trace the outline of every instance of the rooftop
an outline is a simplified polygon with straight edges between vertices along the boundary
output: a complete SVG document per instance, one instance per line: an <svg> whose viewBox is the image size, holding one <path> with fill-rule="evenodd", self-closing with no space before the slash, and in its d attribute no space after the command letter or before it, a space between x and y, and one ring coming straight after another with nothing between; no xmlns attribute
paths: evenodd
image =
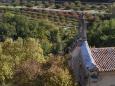
<svg viewBox="0 0 115 86"><path fill-rule="evenodd" d="M88 42L86 41L85 41L83 42L82 43L80 47L81 49L81 53L83 60L84 63L86 68L90 71L91 70L95 70L96 67L100 72L108 72L115 71L115 47L111 47L101 48L89 48Z"/></svg>
<svg viewBox="0 0 115 86"><path fill-rule="evenodd" d="M97 68L100 70L98 71L104 72L115 71L115 47L110 47L106 48L91 48L91 54L93 58Z"/></svg>

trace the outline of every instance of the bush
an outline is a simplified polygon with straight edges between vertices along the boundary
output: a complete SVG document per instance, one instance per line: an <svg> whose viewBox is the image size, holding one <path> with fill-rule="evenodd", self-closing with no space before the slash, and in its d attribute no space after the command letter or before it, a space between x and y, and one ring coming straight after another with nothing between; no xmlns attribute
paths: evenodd
<svg viewBox="0 0 115 86"><path fill-rule="evenodd" d="M56 4L55 7L57 9L61 8L61 5L60 4Z"/></svg>
<svg viewBox="0 0 115 86"><path fill-rule="evenodd" d="M42 71L41 73L43 74L39 74L36 80L36 85L39 86L74 86L72 80L71 74L70 74L68 69L66 64L66 67L65 68L64 63L65 60L61 57L54 57L50 58L50 59L47 63L43 64Z"/></svg>
<svg viewBox="0 0 115 86"><path fill-rule="evenodd" d="M22 65L21 66L21 68L18 69L26 68L22 70L27 70L26 74L27 72L27 75L29 71L29 73L34 72L34 70L30 70L33 68L39 69L35 67L38 67L37 66L40 66L38 65L36 66L37 63L37 62L41 63L45 62L44 56L43 55L43 51L41 47L35 39L31 38L26 39L24 40L20 38L21 39L16 40L18 41L14 41L11 39L6 39L6 41L1 43L0 46L0 76L1 74L0 79L0 83L1 81L3 85L3 83L7 83L11 80L12 80L14 73L15 75L15 70L18 66ZM31 77L27 77L27 79L34 78L32 77L36 75L34 74L32 75L31 73ZM30 64L28 60L28 59L31 59ZM28 62L26 63L30 65L26 65L25 61L26 62ZM33 60L37 61L34 63ZM30 68L29 70L28 67ZM35 72L36 74L36 69Z"/></svg>
<svg viewBox="0 0 115 86"><path fill-rule="evenodd" d="M41 64L34 60L30 59L27 60L23 62L21 63L23 64L18 65L18 67L16 69L13 80L14 85L19 86L33 86L34 85L33 80L35 80L37 77L39 73L40 75L41 69Z"/></svg>
<svg viewBox="0 0 115 86"><path fill-rule="evenodd" d="M29 7L33 7L35 5L32 3L27 3L26 6Z"/></svg>
<svg viewBox="0 0 115 86"><path fill-rule="evenodd" d="M64 2L64 6L66 10L72 9L71 8L71 7L69 3L68 2Z"/></svg>
<svg viewBox="0 0 115 86"><path fill-rule="evenodd" d="M46 2L44 4L45 8L48 8L50 5L50 3Z"/></svg>
<svg viewBox="0 0 115 86"><path fill-rule="evenodd" d="M42 64L39 63L34 60L30 60L32 59L23 62L19 67L18 67L13 80L14 80L14 84L16 84L16 86L74 86L74 83L73 85L71 74L70 74L68 69L66 64L66 66L64 66L64 62L65 60L58 56L57 58L52 56L46 63L42 63Z"/></svg>

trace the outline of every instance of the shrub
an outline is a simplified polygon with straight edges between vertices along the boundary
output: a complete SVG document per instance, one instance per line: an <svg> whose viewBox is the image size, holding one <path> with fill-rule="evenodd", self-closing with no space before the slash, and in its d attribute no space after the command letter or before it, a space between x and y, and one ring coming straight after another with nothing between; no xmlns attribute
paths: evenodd
<svg viewBox="0 0 115 86"><path fill-rule="evenodd" d="M32 3L27 3L26 6L29 7L33 7L35 5Z"/></svg>
<svg viewBox="0 0 115 86"><path fill-rule="evenodd" d="M51 5L47 2L44 3L45 8L47 8Z"/></svg>
<svg viewBox="0 0 115 86"><path fill-rule="evenodd" d="M41 73L43 74L39 74L36 80L36 85L39 86L74 86L72 80L72 78L67 67L67 64L65 68L64 66L64 62L65 60L60 57L54 57L52 58L51 58L48 62L43 65L42 72Z"/></svg>
<svg viewBox="0 0 115 86"><path fill-rule="evenodd" d="M56 4L55 7L57 9L61 8L61 5L60 4Z"/></svg>
<svg viewBox="0 0 115 86"><path fill-rule="evenodd" d="M25 61L16 68L18 69L14 72L16 72L13 81L14 79L14 84L16 84L16 86L74 86L74 85L72 81L72 77L67 67L67 64L65 67L65 59L61 57L58 56L58 57L51 56L47 61L46 63L42 63L42 64L37 62L37 61L29 59L30 60Z"/></svg>
<svg viewBox="0 0 115 86"><path fill-rule="evenodd" d="M34 85L33 80L37 78L37 76L41 71L41 64L34 60L30 59L27 60L23 62L21 63L23 64L18 65L18 67L16 69L13 80L14 85L19 86L33 86Z"/></svg>
<svg viewBox="0 0 115 86"><path fill-rule="evenodd" d="M64 6L66 10L72 9L71 8L71 7L69 3L68 2L64 2Z"/></svg>

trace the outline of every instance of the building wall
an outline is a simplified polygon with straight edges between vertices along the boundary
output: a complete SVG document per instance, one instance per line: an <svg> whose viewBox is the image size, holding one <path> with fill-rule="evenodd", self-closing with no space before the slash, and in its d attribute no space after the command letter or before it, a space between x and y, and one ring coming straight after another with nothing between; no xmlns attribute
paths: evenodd
<svg viewBox="0 0 115 86"><path fill-rule="evenodd" d="M97 82L92 82L91 78L87 86L115 86L115 72L101 72L103 73L99 73L99 76Z"/></svg>
<svg viewBox="0 0 115 86"><path fill-rule="evenodd" d="M76 47L71 53L72 58L71 61L71 67L73 71L74 75L74 77L77 83L79 83L80 86L86 86L86 73L85 66L84 66L82 57L80 47Z"/></svg>
<svg viewBox="0 0 115 86"><path fill-rule="evenodd" d="M78 66L79 68L78 64L79 60L78 62L79 59L76 57L78 57L80 52L80 48L78 47L77 47L70 53L72 58L71 57L70 65L74 73L74 75L77 83L78 79Z"/></svg>

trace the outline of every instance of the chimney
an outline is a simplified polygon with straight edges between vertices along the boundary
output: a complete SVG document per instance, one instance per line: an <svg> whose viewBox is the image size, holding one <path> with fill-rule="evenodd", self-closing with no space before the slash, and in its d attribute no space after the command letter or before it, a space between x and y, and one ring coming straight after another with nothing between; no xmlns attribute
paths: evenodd
<svg viewBox="0 0 115 86"><path fill-rule="evenodd" d="M79 30L78 28L79 32L79 36L80 40L86 41L87 39L87 32L86 34L87 30L87 20L86 22L83 12L81 15L80 13L79 26Z"/></svg>

